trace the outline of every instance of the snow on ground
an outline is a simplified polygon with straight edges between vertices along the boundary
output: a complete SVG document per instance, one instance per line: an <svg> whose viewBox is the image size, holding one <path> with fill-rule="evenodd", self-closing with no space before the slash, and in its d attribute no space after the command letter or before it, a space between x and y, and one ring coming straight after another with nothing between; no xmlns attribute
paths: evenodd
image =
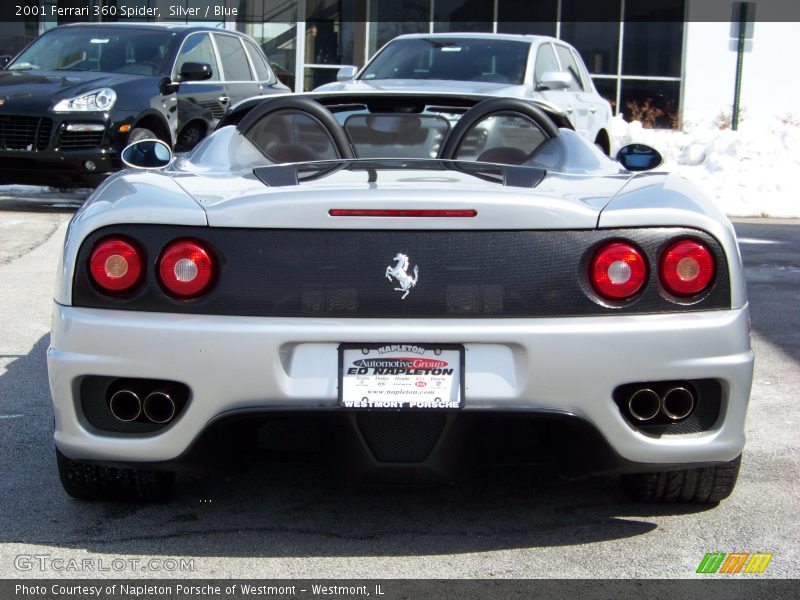
<svg viewBox="0 0 800 600"><path fill-rule="evenodd" d="M639 122L627 123L619 116L612 119L611 132L617 147L633 142L647 144L659 150L664 158L664 165L659 169L675 172L694 182L730 216L747 217L800 217L800 120L786 117L763 123L741 122L738 131L722 129L716 123L684 125L683 131L644 129Z"/></svg>

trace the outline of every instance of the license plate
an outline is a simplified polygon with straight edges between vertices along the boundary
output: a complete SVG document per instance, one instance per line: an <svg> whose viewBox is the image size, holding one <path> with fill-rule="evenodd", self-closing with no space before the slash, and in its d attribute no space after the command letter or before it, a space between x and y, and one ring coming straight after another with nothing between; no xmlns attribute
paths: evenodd
<svg viewBox="0 0 800 600"><path fill-rule="evenodd" d="M339 405L344 408L365 409L442 410L462 408L463 404L464 376L464 347L460 345L443 344L340 344L339 349Z"/></svg>

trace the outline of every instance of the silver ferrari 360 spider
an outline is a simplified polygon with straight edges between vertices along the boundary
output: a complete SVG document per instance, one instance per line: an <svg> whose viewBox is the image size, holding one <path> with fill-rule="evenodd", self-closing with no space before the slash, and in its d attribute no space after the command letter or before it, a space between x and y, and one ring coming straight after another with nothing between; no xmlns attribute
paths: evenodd
<svg viewBox="0 0 800 600"><path fill-rule="evenodd" d="M717 503L733 491L739 468L753 367L745 283L734 231L724 215L691 184L677 175L649 171L661 158L647 146L627 146L614 162L574 132L565 117L529 100L446 95L337 93L263 98L234 107L218 130L186 155L175 158L156 140L137 141L123 153L131 168L106 180L76 214L69 228L56 289L48 363L54 408L57 461L63 486L73 497L153 500L168 496L176 469L231 465L230 457L256 449L318 451L362 480L420 482L455 479L477 461L549 462L566 475L617 474L634 499Z"/></svg>

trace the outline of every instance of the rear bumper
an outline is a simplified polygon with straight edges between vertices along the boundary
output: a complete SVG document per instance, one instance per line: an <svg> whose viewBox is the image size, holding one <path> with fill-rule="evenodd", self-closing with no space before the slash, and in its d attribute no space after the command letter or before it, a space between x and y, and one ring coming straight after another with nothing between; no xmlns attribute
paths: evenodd
<svg viewBox="0 0 800 600"><path fill-rule="evenodd" d="M653 470L656 466L699 465L732 460L744 447L744 423L752 376L753 357L750 348L747 309L662 315L500 320L405 320L232 317L146 313L68 307L55 304L48 362L56 420L55 439L59 450L72 459L127 463L156 463L181 460L214 422L233 414L345 413L337 405L337 346L343 342L457 343L466 346L466 389L463 413L473 419L500 413L547 417L566 415L597 433L625 470ZM99 432L85 420L79 397L83 377L96 376L162 379L185 383L192 394L182 414L164 430L146 435ZM722 393L720 417L705 431L679 435L649 435L634 429L623 417L611 394L619 386L630 382L709 378L719 382ZM615 468L599 465L585 470L608 471Z"/></svg>

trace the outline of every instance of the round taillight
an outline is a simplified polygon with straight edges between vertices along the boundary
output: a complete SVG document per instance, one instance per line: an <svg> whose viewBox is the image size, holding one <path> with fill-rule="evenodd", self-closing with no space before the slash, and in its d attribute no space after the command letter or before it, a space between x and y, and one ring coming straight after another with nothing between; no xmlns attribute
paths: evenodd
<svg viewBox="0 0 800 600"><path fill-rule="evenodd" d="M645 283L647 276L647 268L644 256L637 248L627 243L615 242L602 247L593 256L590 266L590 279L595 291L603 297L609 299L617 300L629 298L638 292Z"/></svg>
<svg viewBox="0 0 800 600"><path fill-rule="evenodd" d="M660 267L660 274L662 285L671 293L677 296L693 296L705 290L714 278L715 266L714 258L710 250L702 243L692 240L681 240L670 245L662 256Z"/></svg>
<svg viewBox="0 0 800 600"><path fill-rule="evenodd" d="M213 273L213 262L207 249L197 242L182 240L171 243L162 254L159 264L160 279L165 288L172 294L179 297L190 297L198 295L207 289L212 279Z"/></svg>
<svg viewBox="0 0 800 600"><path fill-rule="evenodd" d="M115 238L110 238L102 241L93 249L90 259L90 272L95 283L104 290L110 292L124 292L134 287L140 279L142 272L142 258L138 250L131 244L121 239Z"/></svg>

